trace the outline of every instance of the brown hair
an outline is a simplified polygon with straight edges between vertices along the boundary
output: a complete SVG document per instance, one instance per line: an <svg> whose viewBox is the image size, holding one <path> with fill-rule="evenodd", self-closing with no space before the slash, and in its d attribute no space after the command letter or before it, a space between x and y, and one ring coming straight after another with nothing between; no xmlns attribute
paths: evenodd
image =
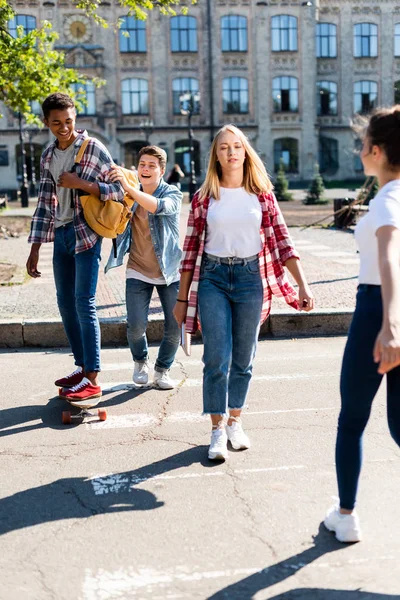
<svg viewBox="0 0 400 600"><path fill-rule="evenodd" d="M160 165L161 169L165 169L167 161L167 155L165 151L161 148L153 145L142 147L138 154L139 161L143 155L148 155L153 156L159 160Z"/></svg>
<svg viewBox="0 0 400 600"><path fill-rule="evenodd" d="M374 110L368 121L365 131L365 136L369 142L371 147L375 145L383 149L387 158L388 167L392 170L399 170L400 166L400 104L387 108L379 108Z"/></svg>
<svg viewBox="0 0 400 600"><path fill-rule="evenodd" d="M63 93L58 92L50 95L46 98L42 104L42 110L44 118L47 119L49 118L51 110L64 110L70 108L75 108L75 104L71 97Z"/></svg>

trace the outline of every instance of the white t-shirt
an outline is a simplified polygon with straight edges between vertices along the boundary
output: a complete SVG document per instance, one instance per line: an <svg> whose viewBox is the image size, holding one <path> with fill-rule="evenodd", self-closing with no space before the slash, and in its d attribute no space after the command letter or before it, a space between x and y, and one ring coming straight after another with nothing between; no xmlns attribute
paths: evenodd
<svg viewBox="0 0 400 600"><path fill-rule="evenodd" d="M369 211L359 222L355 230L355 237L360 253L360 264L359 283L364 284L368 284L381 285L378 257L378 243L376 235L377 230L383 226L393 226L400 230L400 180L393 180L382 187L378 193L369 205Z"/></svg>
<svg viewBox="0 0 400 600"><path fill-rule="evenodd" d="M210 199L207 217L207 229L205 245L205 252L220 257L232 257L245 258L258 254L262 248L260 230L262 219L262 211L260 203L256 195L248 193L243 187L237 188L226 188L220 187L220 200Z"/></svg>

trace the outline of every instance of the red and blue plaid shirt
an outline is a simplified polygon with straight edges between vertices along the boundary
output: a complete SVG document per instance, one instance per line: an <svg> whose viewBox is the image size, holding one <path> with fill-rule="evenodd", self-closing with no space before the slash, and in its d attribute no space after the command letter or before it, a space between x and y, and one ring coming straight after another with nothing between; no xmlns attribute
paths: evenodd
<svg viewBox="0 0 400 600"><path fill-rule="evenodd" d="M284 265L289 258L300 258L294 248L286 225L276 199L273 193L263 193L258 198L262 211L262 221L260 231L262 246L259 256L260 271L263 287L263 301L261 317L261 324L268 316L271 309L272 295L284 298L287 303L299 311L298 297L285 272ZM201 264L205 245L207 216L210 198L206 198L200 201L198 191L192 201L188 220L186 237L183 248L183 256L180 272L193 271L193 276L186 319L186 330L194 335L199 326L198 319L197 298Z"/></svg>
<svg viewBox="0 0 400 600"><path fill-rule="evenodd" d="M55 141L45 149L41 157L40 174L40 182L37 206L32 219L30 235L28 239L28 243L44 243L54 241L54 224L57 202L56 184L50 172L50 165L56 145ZM109 174L113 161L108 151L103 144L94 138L91 137L80 163L76 167L76 173L83 179L97 183L100 189L100 200L105 201L109 200L122 201L124 192L119 182L113 183L109 182ZM73 190L74 202L74 215L73 220L76 238L75 252L79 253L92 248L96 243L99 237L88 225L84 218L82 206L79 197L78 190ZM83 140L89 136L86 131L79 131L75 143L77 155Z"/></svg>

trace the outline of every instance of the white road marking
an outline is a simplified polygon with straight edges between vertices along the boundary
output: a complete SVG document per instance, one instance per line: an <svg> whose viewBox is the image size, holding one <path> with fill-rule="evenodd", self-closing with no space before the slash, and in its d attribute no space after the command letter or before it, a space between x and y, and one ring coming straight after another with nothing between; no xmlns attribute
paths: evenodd
<svg viewBox="0 0 400 600"><path fill-rule="evenodd" d="M99 428L104 429L114 429L147 427L155 424L158 420L154 415L142 413L135 413L137 414L121 415L118 416L108 415L106 421L88 421L86 424L86 428L95 429Z"/></svg>
<svg viewBox="0 0 400 600"><path fill-rule="evenodd" d="M328 258L339 257L351 257L353 253L342 251L328 250L330 251L324 251L312 252L313 256L320 257Z"/></svg>
<svg viewBox="0 0 400 600"><path fill-rule="evenodd" d="M159 570L141 565L135 568L121 568L116 571L108 571L101 569L94 571L90 569L86 569L82 590L84 600L113 600L119 598L126 598L128 593L132 597L143 598L142 593L152 594L151 598L155 598L154 593L162 593L161 598L184 598L188 596L184 593L176 595L176 590L172 589L176 582L187 583L223 579L240 580L255 574L265 575L274 570L275 564L268 567L263 566L256 568L242 568L208 571L194 571L190 565L180 565L172 569ZM341 569L350 565L365 565L386 562L399 561L399 556L388 555L390 556L373 556L357 559L346 559L346 561L323 561L318 560L312 563L291 563L289 559L280 565L290 571L297 571L304 568L311 569ZM172 597L167 588L171 588Z"/></svg>
<svg viewBox="0 0 400 600"><path fill-rule="evenodd" d="M343 258L341 259L332 261L340 264L353 265L359 265L359 258Z"/></svg>
<svg viewBox="0 0 400 600"><path fill-rule="evenodd" d="M95 495L116 494L123 492L129 492L132 487L144 482L151 481L179 480L192 479L199 479L217 477L226 477L230 475L225 471L219 470L209 471L205 470L199 472L187 472L174 475L166 474L155 475L151 474L136 475L131 473L111 474L104 476L93 476L88 480L92 482L93 490ZM235 469L232 473L239 474L268 473L273 472L284 471L301 470L307 467L303 465L290 465L286 466L246 469Z"/></svg>

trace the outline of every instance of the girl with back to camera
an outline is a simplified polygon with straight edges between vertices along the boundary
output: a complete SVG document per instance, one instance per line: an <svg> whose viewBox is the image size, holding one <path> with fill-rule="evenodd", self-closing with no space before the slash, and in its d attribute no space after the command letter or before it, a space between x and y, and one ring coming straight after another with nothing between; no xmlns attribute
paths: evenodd
<svg viewBox="0 0 400 600"><path fill-rule="evenodd" d="M341 410L339 418L336 446L336 466L340 503L329 510L325 520L325 526L336 534L336 538L342 542L355 542L362 540L359 519L354 509L362 458L362 436L370 415L372 403L384 375L387 374L387 413L390 432L396 443L400 445L400 184L400 104L391 108L376 109L369 120L365 131L361 158L366 176L376 176L381 190L369 204L369 210L356 227L355 235L360 254L360 270L356 306L343 358L340 387L341 393Z"/></svg>
<svg viewBox="0 0 400 600"><path fill-rule="evenodd" d="M308 311L314 307L313 297L304 277L298 256L294 249L263 163L241 130L232 125L226 125L217 134L212 144L205 182L193 198L189 215L182 263L180 288L174 313L179 325L186 321L186 330L194 334L200 321L204 345L203 396L204 414L210 414L212 426L211 442L208 455L211 460L224 460L228 458L227 445L228 438L234 449L249 449L250 442L242 427L241 416L249 387L260 325L267 317L270 311L272 294L283 297L289 305ZM299 285L298 296L286 277L285 265ZM223 420L228 408L229 413L226 428Z"/></svg>

